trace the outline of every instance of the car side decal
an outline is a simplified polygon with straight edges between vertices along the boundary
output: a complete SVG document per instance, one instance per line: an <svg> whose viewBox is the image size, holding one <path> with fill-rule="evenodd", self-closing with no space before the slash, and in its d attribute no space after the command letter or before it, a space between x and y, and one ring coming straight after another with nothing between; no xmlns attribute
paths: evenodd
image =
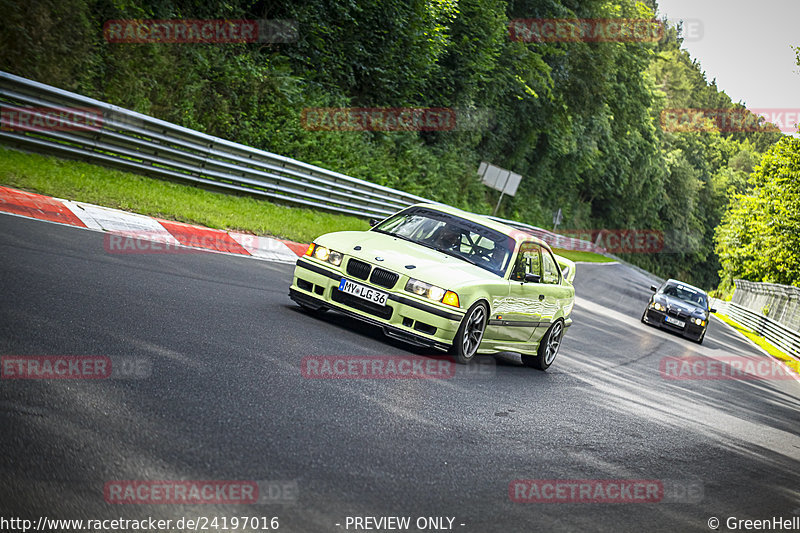
<svg viewBox="0 0 800 533"><path fill-rule="evenodd" d="M525 327L535 327L548 326L552 323L548 322L524 321L515 321L495 319L491 319L488 321L488 325L497 326Z"/></svg>

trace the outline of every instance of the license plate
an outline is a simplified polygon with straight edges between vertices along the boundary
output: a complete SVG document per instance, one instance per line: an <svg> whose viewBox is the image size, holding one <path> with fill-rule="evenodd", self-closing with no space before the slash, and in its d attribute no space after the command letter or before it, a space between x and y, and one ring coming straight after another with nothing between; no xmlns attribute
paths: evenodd
<svg viewBox="0 0 800 533"><path fill-rule="evenodd" d="M681 328L685 326L685 322L669 316L666 316L665 319L666 322L674 325Z"/></svg>
<svg viewBox="0 0 800 533"><path fill-rule="evenodd" d="M358 283L352 281L342 277L338 290L361 298L368 301L381 305L386 305L388 294Z"/></svg>

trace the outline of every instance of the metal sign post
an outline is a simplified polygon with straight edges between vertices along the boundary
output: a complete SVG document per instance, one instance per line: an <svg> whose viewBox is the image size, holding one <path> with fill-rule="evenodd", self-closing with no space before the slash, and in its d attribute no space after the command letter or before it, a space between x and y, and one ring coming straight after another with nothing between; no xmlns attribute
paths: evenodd
<svg viewBox="0 0 800 533"><path fill-rule="evenodd" d="M557 212L557 213L554 214L553 221L554 225L553 230L553 232L555 232L558 226L562 221L563 219L562 210L560 207Z"/></svg>
<svg viewBox="0 0 800 533"><path fill-rule="evenodd" d="M500 196L493 212L494 217L498 210L504 195L507 194L511 196L515 195L522 177L521 175L484 162L479 165L478 174L481 178L483 183L488 186L501 192Z"/></svg>

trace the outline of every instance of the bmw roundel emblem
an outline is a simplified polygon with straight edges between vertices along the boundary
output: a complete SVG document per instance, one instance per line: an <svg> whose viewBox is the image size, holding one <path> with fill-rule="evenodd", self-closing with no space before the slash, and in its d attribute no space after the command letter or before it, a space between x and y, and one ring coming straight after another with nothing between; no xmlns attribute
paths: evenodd
<svg viewBox="0 0 800 533"><path fill-rule="evenodd" d="M383 257L377 256L375 258L376 261L384 261Z"/></svg>

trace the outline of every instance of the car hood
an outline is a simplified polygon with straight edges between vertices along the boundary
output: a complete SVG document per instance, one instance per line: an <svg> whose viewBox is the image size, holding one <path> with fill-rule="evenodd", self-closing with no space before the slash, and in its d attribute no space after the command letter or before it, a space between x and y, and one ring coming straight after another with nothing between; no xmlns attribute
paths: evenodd
<svg viewBox="0 0 800 533"><path fill-rule="evenodd" d="M317 244L331 248L344 254L425 282L449 289L478 280L501 279L495 274L460 259L418 244L388 235L375 232L346 231L327 234L315 240ZM355 250L355 246L360 246L361 250Z"/></svg>
<svg viewBox="0 0 800 533"><path fill-rule="evenodd" d="M696 317L707 317L707 310L701 307L677 298L661 294L654 296L654 299L663 305L673 309L677 309Z"/></svg>

